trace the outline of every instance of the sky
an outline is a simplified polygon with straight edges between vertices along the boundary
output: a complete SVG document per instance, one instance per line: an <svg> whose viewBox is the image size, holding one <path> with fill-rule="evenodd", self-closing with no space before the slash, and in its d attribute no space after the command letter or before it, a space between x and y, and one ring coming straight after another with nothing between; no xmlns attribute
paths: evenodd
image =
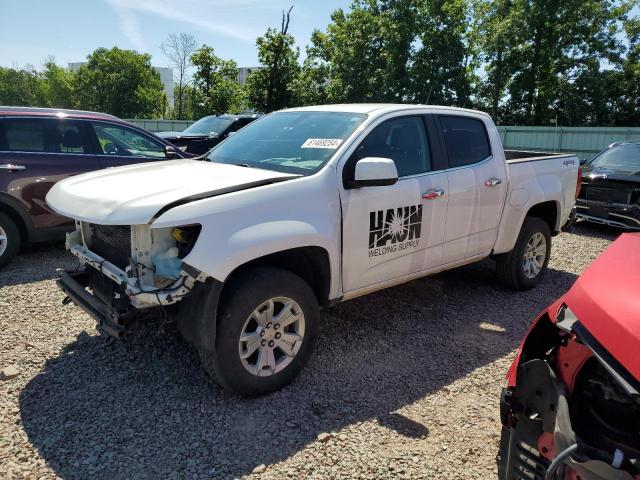
<svg viewBox="0 0 640 480"><path fill-rule="evenodd" d="M330 21L330 15L336 8L347 8L351 0L0 0L0 65L7 67L22 67L28 64L40 68L48 56L53 56L58 64L66 66L68 62L84 61L89 53L99 47L118 47L152 54L152 65L162 67L169 65L159 47L170 33L186 32L194 35L198 43L212 46L219 57L236 60L239 66L254 66L258 64L255 40L270 27L280 27L282 10L293 6L289 31L295 37L302 53L314 28L324 29Z"/></svg>

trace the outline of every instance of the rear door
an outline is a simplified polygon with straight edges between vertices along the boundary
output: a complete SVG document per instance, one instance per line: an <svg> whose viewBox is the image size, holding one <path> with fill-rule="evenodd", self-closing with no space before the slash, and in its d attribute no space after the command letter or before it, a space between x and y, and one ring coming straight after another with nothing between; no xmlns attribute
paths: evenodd
<svg viewBox="0 0 640 480"><path fill-rule="evenodd" d="M13 197L24 208L24 212L31 217L34 228L41 229L70 224L70 220L56 214L48 208L45 202L46 195L54 183L70 176L95 170L100 168L87 135L86 127L82 121L68 118L55 118L17 116L0 118L0 180L1 194Z"/></svg>
<svg viewBox="0 0 640 480"><path fill-rule="evenodd" d="M113 167L162 160L166 160L165 145L156 138L143 132L118 123L105 121L88 121L89 126L98 156L98 160L103 167Z"/></svg>
<svg viewBox="0 0 640 480"><path fill-rule="evenodd" d="M506 165L503 157L498 151L494 154L488 133L487 117L479 116L447 114L437 116L437 121L447 162L447 176L449 185L447 219L444 237L444 256L447 263L490 253L497 237L497 232L507 187L506 176Z"/></svg>
<svg viewBox="0 0 640 480"><path fill-rule="evenodd" d="M428 119L421 115L406 115L385 120L372 127L342 167L343 178L359 159L370 157L390 158L395 162L399 177L396 184L388 186L363 187L354 189L342 188L341 195L343 222L343 288L345 292L376 287L380 283L397 280L442 264L442 247L447 207L447 178L438 165L438 147L434 148L431 135L427 134Z"/></svg>

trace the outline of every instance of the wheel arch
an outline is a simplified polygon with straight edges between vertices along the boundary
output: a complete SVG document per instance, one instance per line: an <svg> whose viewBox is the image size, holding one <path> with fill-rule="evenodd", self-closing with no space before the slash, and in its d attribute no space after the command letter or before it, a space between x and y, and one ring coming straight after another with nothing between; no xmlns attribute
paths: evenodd
<svg viewBox="0 0 640 480"><path fill-rule="evenodd" d="M320 306L328 306L330 302L329 295L331 283L331 269L328 251L322 247L316 246L305 246L292 248L268 254L249 261L236 267L222 283L227 286L234 277L254 268L263 267L273 267L287 270L301 277L312 289ZM224 294L224 286L221 294Z"/></svg>
<svg viewBox="0 0 640 480"><path fill-rule="evenodd" d="M16 201L4 195L0 195L0 211L8 216L13 220L17 227L21 236L22 242L27 242L31 239L32 226L28 216L23 212L21 210Z"/></svg>
<svg viewBox="0 0 640 480"><path fill-rule="evenodd" d="M328 306L331 302L329 296L331 281L331 269L328 251L322 247L316 246L306 246L293 248L271 253L251 260L236 267L222 282L210 277L205 283L197 283L192 292L180 302L176 315L178 329L184 338L198 349L211 351L215 345L219 309L227 287L232 284L233 279L255 268L266 267L274 267L287 270L299 276L308 283L313 291L320 306ZM203 314L203 312L215 312L214 315Z"/></svg>
<svg viewBox="0 0 640 480"><path fill-rule="evenodd" d="M559 222L560 214L560 205L558 201L554 200L550 200L548 201L540 202L530 207L525 216L525 217L535 217L539 218L547 223L552 234L552 235L557 234L560 230Z"/></svg>

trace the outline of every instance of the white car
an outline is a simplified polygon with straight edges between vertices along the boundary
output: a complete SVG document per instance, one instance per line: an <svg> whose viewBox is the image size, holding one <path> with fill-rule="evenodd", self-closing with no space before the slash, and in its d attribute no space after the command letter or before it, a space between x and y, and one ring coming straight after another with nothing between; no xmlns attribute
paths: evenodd
<svg viewBox="0 0 640 480"><path fill-rule="evenodd" d="M493 256L500 280L517 289L532 288L541 280L549 259L552 238L568 220L575 200L580 164L575 156L504 151L492 118L478 111L433 106L356 104L296 108L265 115L225 140L202 158L143 164L100 171L69 178L53 186L46 203L58 213L75 219L77 230L68 235L67 247L84 265L83 271L63 273L58 283L70 299L96 318L106 333L120 337L138 311L160 306L175 317L181 334L200 351L203 364L221 386L246 395L260 395L283 387L295 377L311 354L318 329L318 309L397 284Z"/></svg>

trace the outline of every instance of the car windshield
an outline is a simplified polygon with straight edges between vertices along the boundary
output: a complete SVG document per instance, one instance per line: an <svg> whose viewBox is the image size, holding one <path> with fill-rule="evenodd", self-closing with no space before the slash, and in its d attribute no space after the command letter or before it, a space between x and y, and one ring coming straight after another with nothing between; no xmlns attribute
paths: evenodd
<svg viewBox="0 0 640 480"><path fill-rule="evenodd" d="M239 165L296 174L309 175L316 172L327 162L342 143L367 117L363 114L336 112L306 111L284 111L274 113L257 120L227 139L209 152L208 157L213 162Z"/></svg>
<svg viewBox="0 0 640 480"><path fill-rule="evenodd" d="M233 123L233 119L226 117L204 117L185 129L182 133L186 135L214 135L222 132Z"/></svg>
<svg viewBox="0 0 640 480"><path fill-rule="evenodd" d="M591 163L594 167L621 169L632 171L640 171L640 144L624 144L615 146L603 152L592 160Z"/></svg>

